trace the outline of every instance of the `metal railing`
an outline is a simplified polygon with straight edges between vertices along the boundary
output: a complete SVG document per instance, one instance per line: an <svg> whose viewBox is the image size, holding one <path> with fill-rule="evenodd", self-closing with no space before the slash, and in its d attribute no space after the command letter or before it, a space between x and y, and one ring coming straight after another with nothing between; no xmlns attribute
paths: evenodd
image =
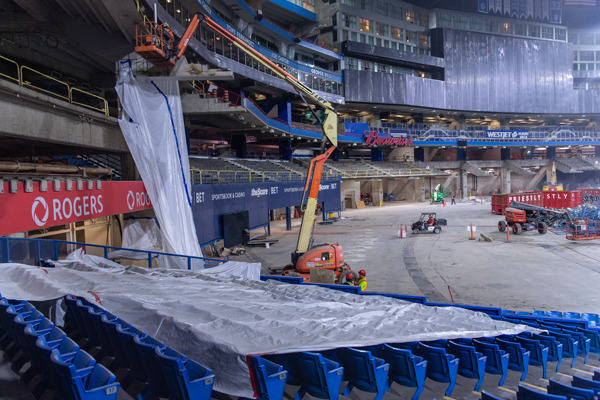
<svg viewBox="0 0 600 400"><path fill-rule="evenodd" d="M207 258L167 253L155 251L149 251L75 242L49 239L16 238L4 237L0 237L0 263L19 263L40 266L40 260L61 260L78 248L84 248L87 254L96 255L108 259L109 251L116 250L124 250L137 253L144 255L144 259L147 263L144 267L152 268L159 263L159 256L166 258L177 260L187 264L187 267L190 271L194 260L199 260L204 262L205 268L213 267L224 261L223 259Z"/></svg>
<svg viewBox="0 0 600 400"><path fill-rule="evenodd" d="M22 65L11 59L0 55L0 76L16 83L21 86L29 88L68 102L72 104L84 107L109 115L109 110L108 103L105 98L82 89L59 79L36 70L28 66Z"/></svg>
<svg viewBox="0 0 600 400"><path fill-rule="evenodd" d="M304 181L306 175L299 172L273 171L246 171L224 170L207 170L191 169L191 176L192 184L215 184L238 183L274 182ZM324 174L323 179L328 179L329 175ZM335 178L340 176L336 173Z"/></svg>

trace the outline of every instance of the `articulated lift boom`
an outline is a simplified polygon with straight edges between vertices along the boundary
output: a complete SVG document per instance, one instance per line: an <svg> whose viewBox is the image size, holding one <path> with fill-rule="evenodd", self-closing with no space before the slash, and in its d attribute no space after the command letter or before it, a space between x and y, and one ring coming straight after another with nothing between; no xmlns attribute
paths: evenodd
<svg viewBox="0 0 600 400"><path fill-rule="evenodd" d="M310 249L318 195L324 164L337 146L337 115L332 105L318 94L254 49L246 44L245 42L216 23L209 17L200 13L196 13L178 44L176 52L167 52L167 54L174 54L169 60L170 65L174 65L176 60L182 57L193 35L201 22L202 22L219 34L231 41L233 45L292 86L307 104L305 97L322 109L325 118L320 118L310 106L308 107L317 120L322 121L323 134L321 148L321 154L311 160L307 176L301 205L303 209L303 215L296 248L292 256L292 264L298 268L298 259ZM327 258L326 263L321 264L326 267L335 267L343 265L343 254L340 245L330 245L331 263L329 257L323 254L322 258ZM136 46L136 51L146 58L142 52ZM330 146L326 151L325 149L329 142ZM318 262L316 266L321 266Z"/></svg>

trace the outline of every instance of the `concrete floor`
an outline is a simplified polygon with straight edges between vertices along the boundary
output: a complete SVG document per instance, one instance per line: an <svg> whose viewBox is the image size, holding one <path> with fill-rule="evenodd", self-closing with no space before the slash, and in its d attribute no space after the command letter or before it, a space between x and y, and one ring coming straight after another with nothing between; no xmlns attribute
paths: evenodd
<svg viewBox="0 0 600 400"><path fill-rule="evenodd" d="M506 233L498 232L497 223L503 217L492 214L489 202L482 204L465 203L443 206L424 203L401 203L387 202L381 207L371 207L342 211L342 219L330 225L315 225L314 243L338 242L343 246L345 260L354 270L363 269L367 270L368 290L372 291L426 296L431 301L466 304L500 307L506 309L529 311L533 309L600 313L600 241L567 241L564 232L541 235L535 231L524 232L520 235L510 235L508 243ZM271 237L280 240L269 248L248 246L245 256L231 256L231 260L261 262L265 275L270 273L268 267L290 264L290 254L295 247L300 220L294 218L291 232L285 230L285 219L271 223ZM440 234L414 234L409 231L406 239L397 238L400 224L409 224L417 220L421 212L437 212L439 218L447 218L448 224ZM471 240L467 227L470 223L476 227L475 240ZM493 242L477 241L481 233L493 238Z"/></svg>

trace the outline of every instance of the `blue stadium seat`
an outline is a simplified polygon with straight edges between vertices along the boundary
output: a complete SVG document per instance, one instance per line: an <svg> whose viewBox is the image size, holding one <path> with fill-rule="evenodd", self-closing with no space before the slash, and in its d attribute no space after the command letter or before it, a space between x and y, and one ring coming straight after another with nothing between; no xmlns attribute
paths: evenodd
<svg viewBox="0 0 600 400"><path fill-rule="evenodd" d="M413 352L428 361L427 368L427 377L439 382L447 382L449 385L445 393L446 396L450 397L456 383L459 360L450 354L447 354L445 349L440 347L429 346L420 342Z"/></svg>
<svg viewBox="0 0 600 400"><path fill-rule="evenodd" d="M473 339L472 343L476 350L487 357L485 371L492 374L501 375L498 386L502 387L507 376L508 365L509 359L509 355L496 344L476 339Z"/></svg>
<svg viewBox="0 0 600 400"><path fill-rule="evenodd" d="M359 350L352 348L342 349L343 366L349 381L342 395L347 397L354 387L367 392L376 393L375 400L381 400L389 388L388 379L389 369L390 365L380 358L374 357L369 351Z"/></svg>
<svg viewBox="0 0 600 400"><path fill-rule="evenodd" d="M576 328L576 332L581 332L586 338L590 339L590 352L596 353L600 353L600 332L596 329L591 329L579 328L580 327Z"/></svg>
<svg viewBox="0 0 600 400"><path fill-rule="evenodd" d="M459 360L458 373L463 376L474 379L478 379L473 390L479 391L483 382L485 374L485 368L487 357L476 351L475 347L455 342L450 340L446 349L447 352L455 356Z"/></svg>
<svg viewBox="0 0 600 400"><path fill-rule="evenodd" d="M295 363L296 369L293 374L297 376L300 382L300 387L293 400L301 400L306 393L314 397L325 399L334 400L338 399L344 370L338 363L325 358L321 354L309 352L303 352L295 355Z"/></svg>
<svg viewBox="0 0 600 400"><path fill-rule="evenodd" d="M138 353L152 394L158 397L169 397L169 389L162 368L155 351L156 347L164 348L165 344L148 335L144 337L136 336L133 339Z"/></svg>
<svg viewBox="0 0 600 400"><path fill-rule="evenodd" d="M132 379L141 382L147 382L148 379L146 375L141 357L134 342L134 338L139 336L143 340L147 335L131 325L125 326L117 325L116 328L117 336L121 343L124 354L127 361Z"/></svg>
<svg viewBox="0 0 600 400"><path fill-rule="evenodd" d="M562 360L563 350L563 345L557 341L555 337L539 334L535 334L527 332L522 333L518 336L527 336L532 339L537 340L544 346L548 348L548 361L557 362L556 368L556 372L559 372Z"/></svg>
<svg viewBox="0 0 600 400"><path fill-rule="evenodd" d="M581 318L586 320L589 322L589 326L594 327L598 325L600 325L600 317L598 314L590 313L581 313Z"/></svg>
<svg viewBox="0 0 600 400"><path fill-rule="evenodd" d="M504 400L503 398L499 397L496 396L489 393L484 390L482 390L481 393L481 400Z"/></svg>
<svg viewBox="0 0 600 400"><path fill-rule="evenodd" d="M283 370L287 371L287 378L286 383L291 385L300 386L301 384L299 377L294 374L294 372L298 371L297 362L296 364L297 358L295 355L287 354L271 354L267 355L263 355L262 358L265 358L269 361L282 366Z"/></svg>
<svg viewBox="0 0 600 400"><path fill-rule="evenodd" d="M598 381L600 381L600 371L594 370L593 375L593 380Z"/></svg>
<svg viewBox="0 0 600 400"><path fill-rule="evenodd" d="M157 345L154 349L165 376L171 399L194 400L210 400L215 377L209 369L194 361L189 359L184 355L169 347L162 347Z"/></svg>
<svg viewBox="0 0 600 400"><path fill-rule="evenodd" d="M259 356L248 356L248 362L249 366L252 370L255 378L255 386L258 393L258 399L263 400L278 400L283 398L287 375L287 371L284 370L282 366Z"/></svg>
<svg viewBox="0 0 600 400"><path fill-rule="evenodd" d="M578 349L578 355L582 355L584 358L584 364L587 364L589 357L591 340L588 338L581 332L576 331L571 329L561 328L561 333L565 333L570 335L579 342Z"/></svg>
<svg viewBox="0 0 600 400"><path fill-rule="evenodd" d="M530 354L526 349L522 348L520 343L508 341L498 338L497 337L495 341L502 350L506 351L509 355L509 359L508 368L512 370L519 371L523 372L520 379L523 382L527 374L529 362Z"/></svg>
<svg viewBox="0 0 600 400"><path fill-rule="evenodd" d="M549 394L567 396L568 399L573 400L594 400L594 391L592 390L579 388L564 384L554 380L550 378L547 390Z"/></svg>
<svg viewBox="0 0 600 400"><path fill-rule="evenodd" d="M575 365L576 359L578 352L578 340L574 339L570 334L561 333L551 329L543 328L548 330L548 332L541 335L553 336L563 347L563 358L572 358L571 367L572 369Z"/></svg>
<svg viewBox="0 0 600 400"><path fill-rule="evenodd" d="M77 301L82 302L68 293L65 297L67 307L67 311L65 317L65 328L74 339L79 342L83 339L87 340L88 334L84 323L82 318L81 318L77 304Z"/></svg>
<svg viewBox="0 0 600 400"><path fill-rule="evenodd" d="M102 309L95 309L91 307L88 309L89 317L99 342L100 348L101 346L103 356L114 356L115 352L109 339L105 328L101 318L105 317L109 320L116 320L115 316Z"/></svg>
<svg viewBox="0 0 600 400"><path fill-rule="evenodd" d="M548 348L541 344L539 340L531 339L521 336L515 336L515 340L521 344L530 354L529 364L537 366L542 366L543 370L543 379L546 379L547 375Z"/></svg>
<svg viewBox="0 0 600 400"><path fill-rule="evenodd" d="M115 362L114 367L127 369L130 367L128 359L116 329L118 324L122 328L128 328L131 326L120 318L110 319L109 315L102 315L101 320L104 330L108 339L115 358ZM120 382L122 386L126 386L126 382L121 377Z"/></svg>
<svg viewBox="0 0 600 400"><path fill-rule="evenodd" d="M517 400L568 400L566 396L554 395L540 392L519 384L517 394Z"/></svg>
<svg viewBox="0 0 600 400"><path fill-rule="evenodd" d="M584 389L593 390L596 396L600 395L600 381L592 380L584 378L580 376L573 376L573 377L571 385L575 387Z"/></svg>
<svg viewBox="0 0 600 400"><path fill-rule="evenodd" d="M416 391L411 400L418 400L424 388L426 374L427 362L421 357L412 354L411 350L396 348L385 343L382 351L377 355L383 358L386 362L390 364L389 379L390 386L392 381L404 386L412 387L416 387Z"/></svg>
<svg viewBox="0 0 600 400"><path fill-rule="evenodd" d="M82 350L78 351L73 359L69 362L61 361L58 351L54 350L51 356L51 360L54 364L57 370L64 393L65 398L69 400L116 400L120 385L115 380L115 376L101 364L96 364L93 358Z"/></svg>

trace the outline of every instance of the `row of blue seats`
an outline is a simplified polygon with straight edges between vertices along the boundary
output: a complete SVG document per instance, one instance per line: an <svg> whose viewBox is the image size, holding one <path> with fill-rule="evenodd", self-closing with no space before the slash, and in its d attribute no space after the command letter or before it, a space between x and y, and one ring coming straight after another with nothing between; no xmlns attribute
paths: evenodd
<svg viewBox="0 0 600 400"><path fill-rule="evenodd" d="M268 355L261 358L271 362L271 370L275 373L288 372L287 382L300 387L294 399L300 400L306 392L318 398L337 399L340 392L340 386L343 380L349 382L343 393L346 397L354 386L368 392L377 393L376 399L382 398L393 382L416 389L412 399L417 400L423 391L426 377L438 382L447 382L448 386L445 395L450 396L455 386L458 374L476 380L474 390L479 391L486 373L500 375L499 386L503 385L506 378L508 369L522 371L521 380L525 379L530 364L542 366L545 379L547 361L557 361L558 370L562 356L562 345L556 342L552 336L537 335L532 333L524 333L520 335L507 335L497 338L441 340L426 343L418 342L379 345L360 348L347 348L323 351L319 353L308 352L278 355ZM549 348L542 343L552 343L552 355L549 359Z"/></svg>
<svg viewBox="0 0 600 400"><path fill-rule="evenodd" d="M506 310L502 310L502 314L507 315L514 314L519 315L542 316L552 317L556 318L577 319L582 319L587 320L590 326L600 326L600 315L592 313L582 313L570 312L552 311L534 310L531 312Z"/></svg>
<svg viewBox="0 0 600 400"><path fill-rule="evenodd" d="M546 330L553 335L557 336L566 335L579 343L577 354L584 357L584 363L587 363L590 353L600 353L600 331L593 328L583 328L579 326L567 323L569 321L551 322L548 320L524 319L515 315L514 318L503 317L503 320L514 323L519 323L541 329ZM565 345L565 351L568 351L568 346Z"/></svg>
<svg viewBox="0 0 600 400"><path fill-rule="evenodd" d="M600 394L600 381L595 379L591 380L578 376L573 376L570 385L550 379L545 393L523 385L519 385L517 393L517 400L596 400ZM504 400L503 398L495 396L485 391L482 391L482 400ZM594 378L598 378L598 373L594 372Z"/></svg>
<svg viewBox="0 0 600 400"><path fill-rule="evenodd" d="M31 383L33 391L38 398L50 391L54 398L73 400L90 399L116 399L119 389L119 383L115 382L115 376L101 364L97 364L94 358L80 348L73 340L69 339L64 331L57 327L30 303L25 301L11 300L0 297L0 344L5 356L11 363L11 368L16 372L20 372L26 383Z"/></svg>
<svg viewBox="0 0 600 400"><path fill-rule="evenodd" d="M65 328L82 346L86 348L119 376L125 390L134 397L145 399L152 396L186 400L193 399L210 399L215 376L205 367L136 328L130 324L101 308L82 299L77 299L70 295L66 295L67 308Z"/></svg>

